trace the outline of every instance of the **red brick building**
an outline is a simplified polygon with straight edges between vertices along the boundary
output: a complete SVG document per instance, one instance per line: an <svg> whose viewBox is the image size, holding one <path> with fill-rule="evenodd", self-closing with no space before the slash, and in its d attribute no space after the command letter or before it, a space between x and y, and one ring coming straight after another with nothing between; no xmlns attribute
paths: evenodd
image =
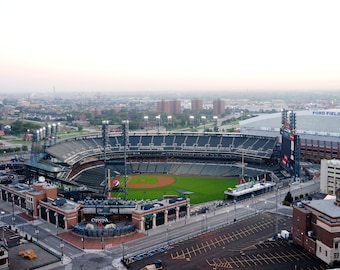
<svg viewBox="0 0 340 270"><path fill-rule="evenodd" d="M81 221L82 217L82 205L73 201L63 200L63 203L56 203L57 198L57 186L55 185L44 182L37 182L30 186L24 184L20 184L13 186L0 184L0 199L26 210L27 214L35 218L40 218L46 220L46 221L56 225L56 229L59 228L70 229L74 225Z"/></svg>
<svg viewBox="0 0 340 270"><path fill-rule="evenodd" d="M191 102L191 110L194 111L199 111L203 110L203 101L200 99L192 99Z"/></svg>
<svg viewBox="0 0 340 270"><path fill-rule="evenodd" d="M174 113L180 113L181 111L181 101L176 99L174 100L162 100L157 102L157 112Z"/></svg>
<svg viewBox="0 0 340 270"><path fill-rule="evenodd" d="M294 243L302 247L314 255L330 265L340 260L339 253L340 255L340 189L338 189L336 193L336 199L312 200L314 201L303 202L297 203L297 205L293 207L293 229L292 234Z"/></svg>
<svg viewBox="0 0 340 270"><path fill-rule="evenodd" d="M215 115L219 115L225 112L225 109L226 105L224 100L218 99L217 100L213 100L213 112Z"/></svg>

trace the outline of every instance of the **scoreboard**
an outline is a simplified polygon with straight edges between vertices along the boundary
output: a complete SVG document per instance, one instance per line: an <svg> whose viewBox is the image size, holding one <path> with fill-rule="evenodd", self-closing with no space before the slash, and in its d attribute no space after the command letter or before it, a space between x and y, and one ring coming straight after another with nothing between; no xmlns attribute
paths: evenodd
<svg viewBox="0 0 340 270"><path fill-rule="evenodd" d="M290 117L289 122L286 111L282 117L282 126L280 130L281 138L282 138L281 143L281 149L280 164L282 168L286 170L289 174L295 178L296 176L300 177L300 138L298 134L296 134L295 123L295 114Z"/></svg>
<svg viewBox="0 0 340 270"><path fill-rule="evenodd" d="M295 160L294 155L294 149L295 149L294 145L295 141L294 139L294 135L287 132L288 131L283 130L281 133L282 136L281 151L280 163L284 169L285 168L289 173L292 173L293 167L293 161Z"/></svg>

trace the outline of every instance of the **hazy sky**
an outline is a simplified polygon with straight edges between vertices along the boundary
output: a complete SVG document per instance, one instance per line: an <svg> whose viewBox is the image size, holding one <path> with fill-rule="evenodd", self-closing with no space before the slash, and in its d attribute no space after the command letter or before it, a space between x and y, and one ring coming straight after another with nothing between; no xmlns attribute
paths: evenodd
<svg viewBox="0 0 340 270"><path fill-rule="evenodd" d="M184 0L160 1L113 1L61 0L55 1L11 0L0 2L0 93L19 91L23 92L50 91L55 87L57 91L185 91L245 89L340 89L340 37L339 33L340 19L340 1L287 0L283 1L270 0L266 1L257 0L189 1Z"/></svg>

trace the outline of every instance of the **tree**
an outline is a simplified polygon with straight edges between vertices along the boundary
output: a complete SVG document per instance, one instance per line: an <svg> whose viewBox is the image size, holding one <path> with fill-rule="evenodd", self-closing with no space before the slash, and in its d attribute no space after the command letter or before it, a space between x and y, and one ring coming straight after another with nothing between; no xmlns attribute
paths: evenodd
<svg viewBox="0 0 340 270"><path fill-rule="evenodd" d="M293 200L293 198L290 192L291 191L288 191L284 199L284 200L283 204L286 205L290 206L292 204Z"/></svg>

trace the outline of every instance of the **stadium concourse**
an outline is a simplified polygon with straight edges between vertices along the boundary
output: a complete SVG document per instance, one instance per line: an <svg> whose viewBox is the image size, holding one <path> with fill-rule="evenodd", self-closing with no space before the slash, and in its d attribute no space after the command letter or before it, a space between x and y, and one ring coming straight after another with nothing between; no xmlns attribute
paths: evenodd
<svg viewBox="0 0 340 270"><path fill-rule="evenodd" d="M76 224L72 224L73 231L79 235L94 237L102 237L106 235L123 235L135 228L140 232L157 227L170 221L188 217L191 207L189 199L180 194L176 197L161 198L163 200L132 201L121 199L123 188L112 187L117 190L117 196L108 197L108 188L106 178L108 169L115 180L118 175L149 173L180 175L200 175L218 177L239 177L241 186L245 182L252 183L248 193L249 197L272 190L276 183L285 177L277 162L279 155L278 137L264 136L257 136L233 133L229 134L205 133L129 133L126 145L121 133L110 133L108 138L103 139L102 134L97 134L61 140L49 146L42 140L43 148L35 145L34 149L45 149L42 153L33 153L31 158L26 164L27 177L30 183L36 182L40 176L45 178L47 183L58 186L58 195L81 205ZM65 220L64 213L59 213L62 209L55 209L43 210L50 205L44 203L44 207L39 209L39 217L45 219L51 223ZM260 184L264 189L253 190L264 178L265 182ZM103 226L99 226L94 219L98 220L105 219ZM123 227L118 225L114 227L110 223L122 223ZM231 196L224 199L236 199Z"/></svg>

